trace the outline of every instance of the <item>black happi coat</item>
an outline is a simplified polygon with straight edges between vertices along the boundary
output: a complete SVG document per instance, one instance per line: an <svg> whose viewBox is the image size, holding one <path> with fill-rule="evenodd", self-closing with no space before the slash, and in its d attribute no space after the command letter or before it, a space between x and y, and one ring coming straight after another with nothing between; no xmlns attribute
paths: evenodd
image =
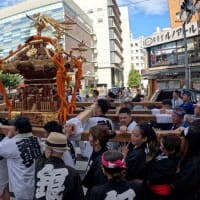
<svg viewBox="0 0 200 200"><path fill-rule="evenodd" d="M93 187L91 190L90 194L87 198L87 200L114 200L121 199L126 200L124 199L137 200L143 200L141 192L142 192L141 188L139 188L136 184L132 182L124 181L117 182L113 180L111 180L106 183L106 184L99 186Z"/></svg>
<svg viewBox="0 0 200 200"><path fill-rule="evenodd" d="M178 164L179 158L174 155L170 156L168 156L160 152L159 153L159 154L155 156L155 158L148 162L146 166L145 171L146 176L145 177L149 185L162 184L170 184L176 173Z"/></svg>
<svg viewBox="0 0 200 200"><path fill-rule="evenodd" d="M43 167L42 166L42 162L40 163L41 165L41 169L38 165L37 167L36 176L36 188L35 195L34 199L45 200L53 199L58 200L64 200L69 199L78 200L82 200L84 199L84 195L82 187L81 182L80 176L76 170L70 167L65 165L62 159L56 157L52 157L46 161Z"/></svg>
<svg viewBox="0 0 200 200"><path fill-rule="evenodd" d="M134 148L134 145L132 144L129 145L129 150L126 157L125 162L126 160L127 172L127 180L138 179L139 179L143 178L145 165L146 161L146 155L145 150L146 146L147 145L143 144L139 147L138 148Z"/></svg>
<svg viewBox="0 0 200 200"><path fill-rule="evenodd" d="M87 171L82 183L84 187L90 189L94 186L105 184L107 181L107 177L103 174L101 161L101 157L104 152L107 151L107 148L104 148L97 152L93 151L93 152L89 160L87 168Z"/></svg>
<svg viewBox="0 0 200 200"><path fill-rule="evenodd" d="M173 183L172 181L173 195L173 200L199 200L200 198L200 155L194 155L187 158L183 164L180 169L180 171L174 178Z"/></svg>

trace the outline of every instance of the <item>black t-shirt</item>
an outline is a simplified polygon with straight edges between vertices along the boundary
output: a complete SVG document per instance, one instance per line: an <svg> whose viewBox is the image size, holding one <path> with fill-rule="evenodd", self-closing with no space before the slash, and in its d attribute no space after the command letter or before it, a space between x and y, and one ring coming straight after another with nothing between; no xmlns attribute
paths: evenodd
<svg viewBox="0 0 200 200"><path fill-rule="evenodd" d="M133 182L123 181L117 182L113 180L112 182L112 180L101 186L97 186L93 188L92 189L89 196L88 196L87 200L125 200L129 199L134 200L141 200L143 199L142 195L143 197L142 190L143 192L143 187L141 184L139 187Z"/></svg>
<svg viewBox="0 0 200 200"><path fill-rule="evenodd" d="M65 165L62 159L55 157L51 157L51 158L47 160L43 166L41 164L41 168L38 167L36 173L36 188L35 195L34 199L43 200L55 199L63 200L70 199L79 200L83 200L84 198L83 190L82 188L80 176L76 170L70 167Z"/></svg>

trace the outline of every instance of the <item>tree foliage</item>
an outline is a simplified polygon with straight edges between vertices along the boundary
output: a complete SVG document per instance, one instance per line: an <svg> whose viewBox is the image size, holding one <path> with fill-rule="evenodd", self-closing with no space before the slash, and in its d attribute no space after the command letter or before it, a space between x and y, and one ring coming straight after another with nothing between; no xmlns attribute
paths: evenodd
<svg viewBox="0 0 200 200"><path fill-rule="evenodd" d="M140 85L141 81L141 77L138 70L134 69L134 67L135 66L131 65L131 69L128 76L128 83L127 83L129 87L132 87L130 88L135 87L139 85Z"/></svg>
<svg viewBox="0 0 200 200"><path fill-rule="evenodd" d="M19 74L14 74L4 73L0 73L0 79L5 87L6 88L10 89L14 88L22 81L23 77Z"/></svg>

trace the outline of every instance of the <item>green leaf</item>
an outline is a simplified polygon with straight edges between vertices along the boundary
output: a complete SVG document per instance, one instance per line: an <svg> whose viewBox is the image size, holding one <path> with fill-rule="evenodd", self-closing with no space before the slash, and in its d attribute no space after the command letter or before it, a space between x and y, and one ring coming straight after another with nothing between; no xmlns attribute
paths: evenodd
<svg viewBox="0 0 200 200"><path fill-rule="evenodd" d="M135 87L139 85L140 85L141 81L141 77L139 71L135 69L134 70L134 66L132 64L131 67L128 77L128 83L127 83L129 87L133 88L131 87Z"/></svg>

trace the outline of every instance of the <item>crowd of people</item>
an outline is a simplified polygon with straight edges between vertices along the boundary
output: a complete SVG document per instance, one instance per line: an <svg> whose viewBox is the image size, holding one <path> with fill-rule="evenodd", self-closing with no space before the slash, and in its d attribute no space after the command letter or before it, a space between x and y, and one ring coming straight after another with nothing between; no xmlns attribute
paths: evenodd
<svg viewBox="0 0 200 200"><path fill-rule="evenodd" d="M132 103L125 103L117 112L120 120L117 127L106 115L111 106L109 100L96 97L95 101L94 116L90 117L84 124L76 117L68 120L62 125L55 121L49 121L44 125L45 139L38 138L32 134L32 127L29 119L22 116L18 116L10 127L7 135L1 135L0 140L0 199L5 200L11 199L20 200L63 200L67 199L80 200L124 200L128 199L139 200L200 200L200 119L198 119L200 106L194 107L190 100L190 93L186 90L183 94L182 103L178 104L175 99L164 101L160 113L170 112L172 116L172 124L165 129L169 130L176 129L181 134L170 133L157 137L155 129L155 124L151 122L144 122L136 123L131 116L132 107ZM84 176L80 178L80 175L76 169L77 147L80 148L82 156L88 161ZM115 142L111 140L115 135L117 130L124 134L131 133L130 142ZM81 135L84 130L89 130L89 137L87 141L81 141Z"/></svg>

